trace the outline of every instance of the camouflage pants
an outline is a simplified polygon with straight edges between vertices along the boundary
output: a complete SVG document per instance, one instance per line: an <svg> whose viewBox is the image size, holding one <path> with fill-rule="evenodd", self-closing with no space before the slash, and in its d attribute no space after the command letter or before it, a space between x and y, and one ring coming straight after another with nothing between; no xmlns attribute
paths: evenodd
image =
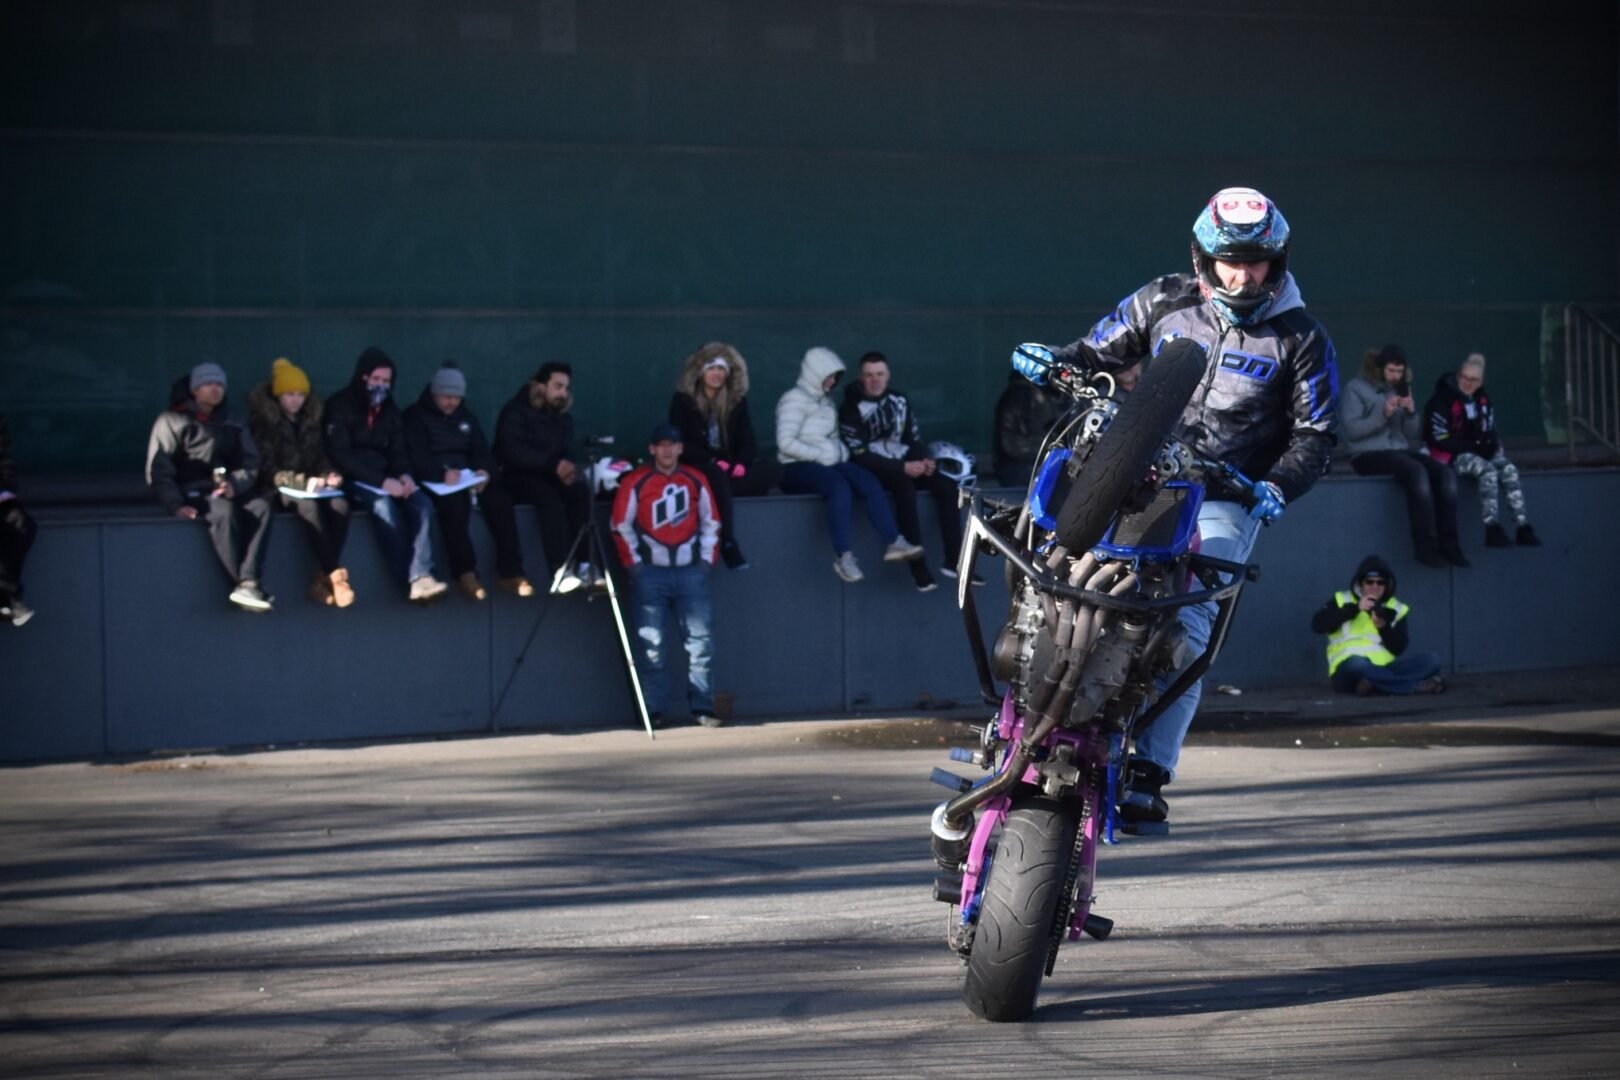
<svg viewBox="0 0 1620 1080"><path fill-rule="evenodd" d="M1477 477L1484 524L1501 523L1499 493L1504 494L1507 506L1515 525L1527 524L1528 519L1517 468L1499 448L1494 456L1488 460L1479 455L1468 453L1457 454L1452 463L1459 476Z"/></svg>

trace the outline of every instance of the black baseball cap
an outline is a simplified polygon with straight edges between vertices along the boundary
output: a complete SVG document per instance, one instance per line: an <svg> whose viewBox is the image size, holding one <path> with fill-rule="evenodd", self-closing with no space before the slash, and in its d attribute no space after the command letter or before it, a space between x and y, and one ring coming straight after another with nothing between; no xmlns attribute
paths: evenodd
<svg viewBox="0 0 1620 1080"><path fill-rule="evenodd" d="M684 442L678 427L668 424L654 426L649 437L649 445L655 445L661 442Z"/></svg>

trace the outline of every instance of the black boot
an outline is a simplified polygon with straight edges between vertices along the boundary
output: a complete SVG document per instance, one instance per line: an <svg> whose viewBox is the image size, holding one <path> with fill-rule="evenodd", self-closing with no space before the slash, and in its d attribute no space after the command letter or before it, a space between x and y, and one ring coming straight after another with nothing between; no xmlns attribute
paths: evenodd
<svg viewBox="0 0 1620 1080"><path fill-rule="evenodd" d="M748 569L750 564L735 541L729 538L721 542L720 549L721 558L727 568L735 570Z"/></svg>
<svg viewBox="0 0 1620 1080"><path fill-rule="evenodd" d="M1446 568L1449 564L1436 541L1432 539L1418 540L1415 545L1414 554L1415 558L1420 564L1434 568Z"/></svg>
<svg viewBox="0 0 1620 1080"><path fill-rule="evenodd" d="M1537 547L1542 546L1542 542L1537 536L1529 523L1525 523L1518 526L1515 537L1515 542L1520 546L1528 546Z"/></svg>
<svg viewBox="0 0 1620 1080"><path fill-rule="evenodd" d="M1120 817L1128 823L1163 823L1168 817L1167 801L1161 796L1161 789L1170 779L1169 772L1156 763L1146 759L1133 757L1128 762L1125 781L1118 808Z"/></svg>
<svg viewBox="0 0 1620 1080"><path fill-rule="evenodd" d="M1504 528L1498 523L1493 521L1486 525L1485 540L1485 546L1493 548L1505 548L1513 546L1513 542L1508 536Z"/></svg>
<svg viewBox="0 0 1620 1080"><path fill-rule="evenodd" d="M1440 550L1446 561L1455 567L1464 568L1471 566L1471 562L1464 555L1457 540L1453 539L1443 540L1440 545Z"/></svg>

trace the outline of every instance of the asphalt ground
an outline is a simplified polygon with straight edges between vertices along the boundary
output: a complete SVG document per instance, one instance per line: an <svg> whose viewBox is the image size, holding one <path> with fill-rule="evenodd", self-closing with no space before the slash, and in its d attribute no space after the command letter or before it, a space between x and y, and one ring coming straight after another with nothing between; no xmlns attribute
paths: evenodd
<svg viewBox="0 0 1620 1080"><path fill-rule="evenodd" d="M959 999L961 966L943 943L947 907L929 899L928 812L945 794L926 777L965 728L959 717L914 716L670 729L651 742L636 730L336 747L13 768L0 775L0 1074L13 1077L939 1077L1025 1075L1209 1077L1610 1077L1620 1065L1620 674L1588 671L1468 680L1440 699L1341 699L1314 688L1210 697L1171 789L1174 833L1104 850L1096 911L1117 920L1111 939L1066 946L1031 1022L992 1026L969 1016Z"/></svg>

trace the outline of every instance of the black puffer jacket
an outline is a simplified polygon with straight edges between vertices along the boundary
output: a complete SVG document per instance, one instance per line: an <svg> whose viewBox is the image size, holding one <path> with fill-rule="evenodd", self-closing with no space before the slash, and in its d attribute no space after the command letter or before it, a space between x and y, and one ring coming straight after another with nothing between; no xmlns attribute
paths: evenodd
<svg viewBox="0 0 1620 1080"><path fill-rule="evenodd" d="M1008 465L1033 465L1041 444L1048 432L1067 411L1071 402L1058 392L1034 385L1014 371L995 406L992 452L992 464L998 468Z"/></svg>
<svg viewBox="0 0 1620 1080"><path fill-rule="evenodd" d="M564 459L572 460L573 420L566 410L554 410L535 404L531 397L531 383L525 383L503 408L498 418L495 445L495 455L504 471L519 474L555 475L557 464Z"/></svg>
<svg viewBox="0 0 1620 1080"><path fill-rule="evenodd" d="M397 373L394 363L384 351L372 346L358 358L353 376L344 388L331 396L327 402L325 432L327 453L333 465L348 483L360 482L379 488L385 480L410 474L401 414L391 395L373 412L364 378L377 368L386 366Z"/></svg>
<svg viewBox="0 0 1620 1080"><path fill-rule="evenodd" d="M17 485L18 481L13 452L12 439L7 418L0 413L0 491L8 491L20 496Z"/></svg>
<svg viewBox="0 0 1620 1080"><path fill-rule="evenodd" d="M669 407L669 422L682 433L683 448L680 460L685 464L704 466L718 459L749 468L754 467L758 454L757 441L747 399L750 383L746 360L732 345L711 341L686 358ZM715 355L724 358L728 364L725 417L711 425L699 403L703 366Z"/></svg>
<svg viewBox="0 0 1620 1080"><path fill-rule="evenodd" d="M230 415L227 399L205 417L198 410L189 392L189 375L180 377L171 387L171 406L154 421L147 448L145 476L160 504L172 515L191 498L214 490L214 469L224 467L234 490L242 496L255 490L258 483L259 455L256 444L245 425Z"/></svg>
<svg viewBox="0 0 1620 1080"><path fill-rule="evenodd" d="M1266 317L1254 326L1227 326L1202 296L1198 279L1190 273L1159 277L1125 299L1112 314L1099 321L1086 337L1053 351L1060 360L1116 371L1156 354L1170 339L1187 338L1204 349L1208 357L1205 375L1182 415L1181 436L1203 457L1230 464L1251 479L1275 482L1290 503L1306 493L1327 470L1337 425L1338 376L1335 350L1323 326L1307 313L1292 274L1286 275L1281 291Z"/></svg>
<svg viewBox="0 0 1620 1080"><path fill-rule="evenodd" d="M464 400L453 413L446 415L437 407L430 388L425 388L417 401L404 410L403 419L407 450L414 477L420 482L441 482L446 471L469 469L482 470L493 475L495 471L495 460L478 420Z"/></svg>

